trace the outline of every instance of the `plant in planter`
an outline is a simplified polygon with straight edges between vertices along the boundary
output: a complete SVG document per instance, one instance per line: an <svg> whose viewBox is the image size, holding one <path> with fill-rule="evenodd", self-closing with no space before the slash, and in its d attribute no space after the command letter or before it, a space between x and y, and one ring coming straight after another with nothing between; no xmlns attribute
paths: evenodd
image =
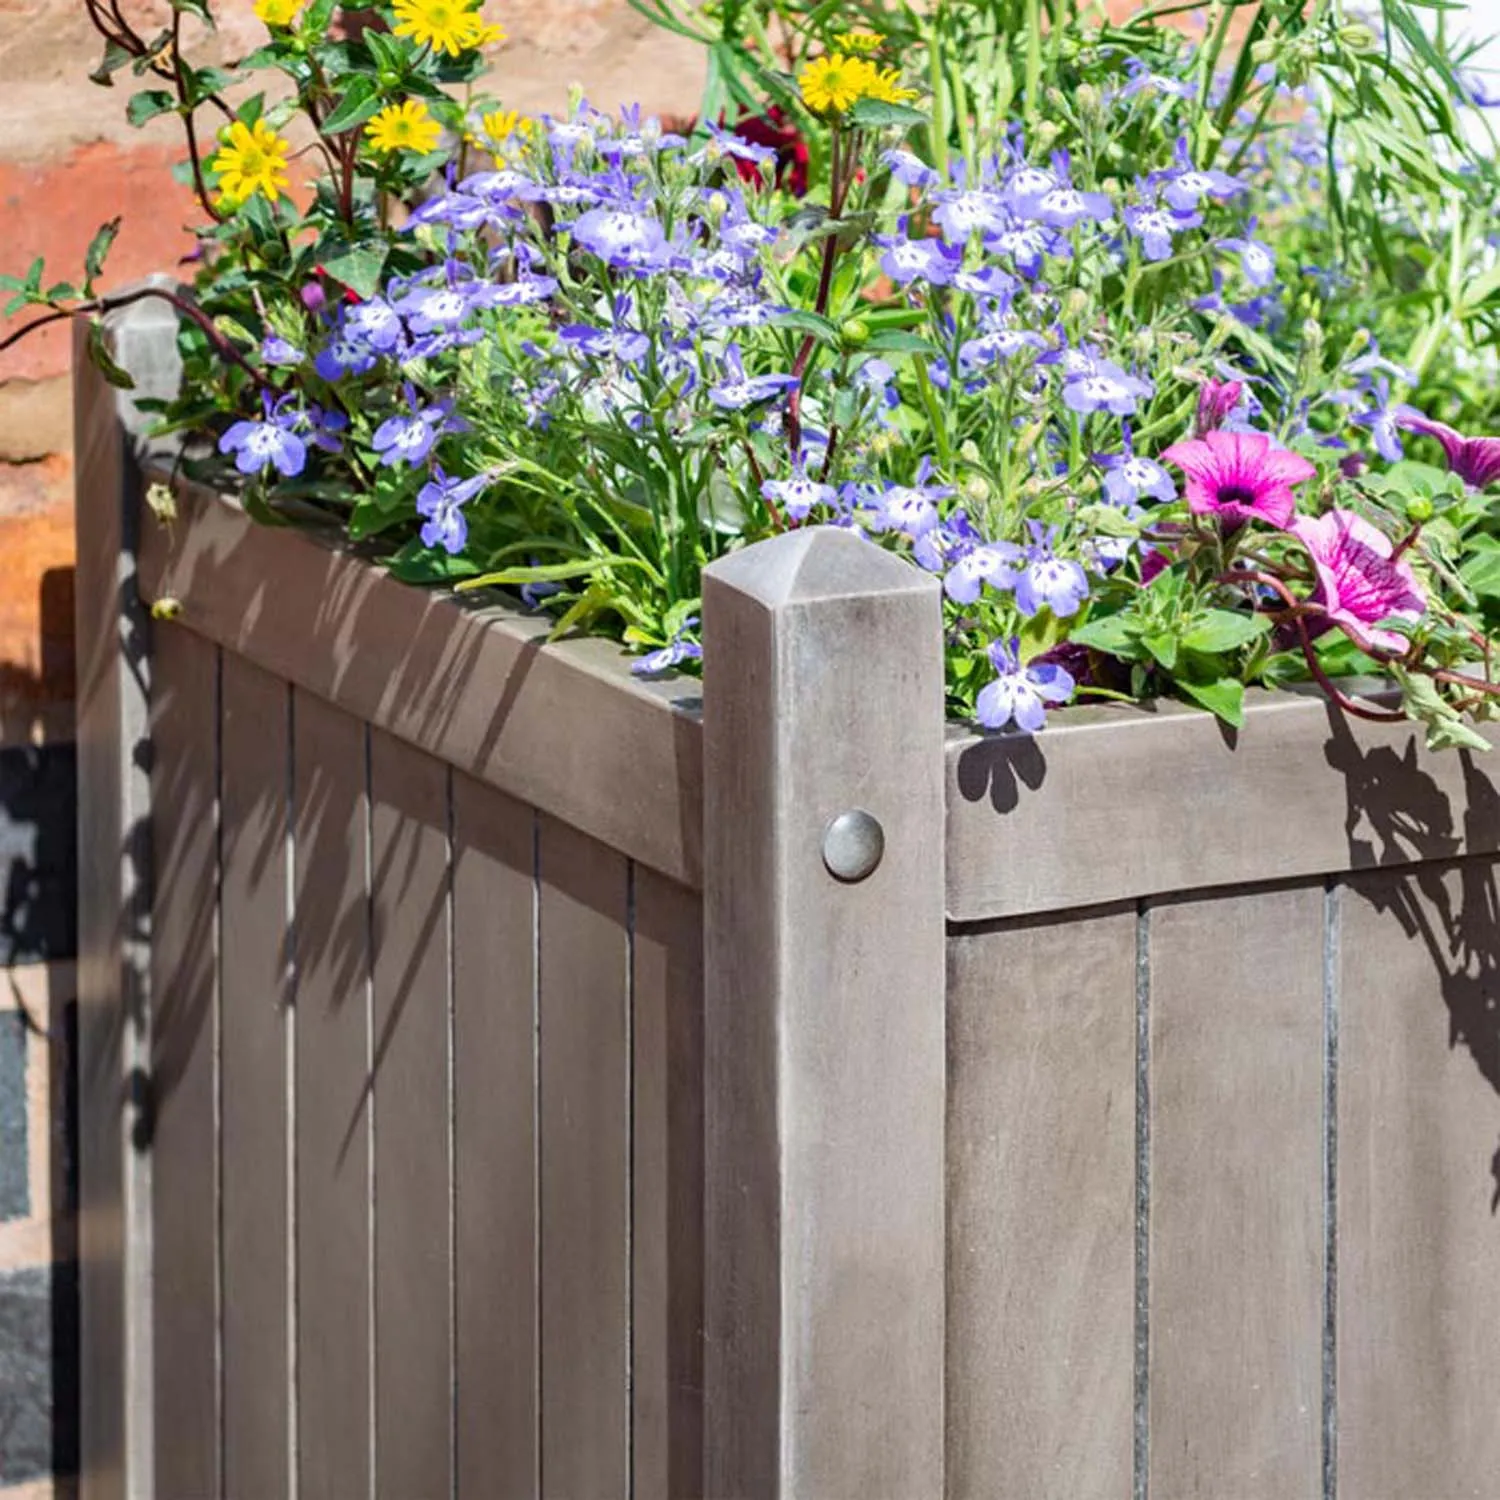
<svg viewBox="0 0 1500 1500"><path fill-rule="evenodd" d="M243 488L252 514L281 520L293 501L340 519L354 540L379 539L397 576L415 582L523 588L567 629L607 629L648 650L643 671L692 662L701 566L742 542L813 522L853 527L943 577L948 603L949 711L989 727L1039 728L1051 703L1176 694L1239 723L1245 686L1315 678L1350 711L1418 717L1435 743L1471 743L1495 696L1486 637L1496 542L1482 493L1493 476L1482 401L1461 405L1458 430L1434 420L1433 404L1482 385L1483 360L1457 378L1436 362L1441 317L1433 311L1403 365L1377 341L1410 320L1409 296L1377 279L1363 305L1330 262L1351 236L1383 234L1368 121L1344 141L1338 82L1374 44L1339 31L1325 94L1297 89L1321 32L1266 19L1222 76L1229 10L1196 49L1135 31L1025 33L1025 78L989 111L929 118L877 32L839 32L796 75L797 106L818 143L818 194L795 202L774 188L775 152L712 124L684 138L635 113L610 120L579 99L562 115L521 123L472 93L491 28L473 9L413 1L353 29L323 0L304 7L261 5L269 40L241 68L282 74L291 94L227 105L230 74L194 69L180 56L180 20L154 44L109 21L106 78L127 62L174 85L135 96L132 118L175 111L188 128L191 175L210 223L195 294L168 294L182 312L191 396L162 407L164 431L207 432L223 460L184 459L189 474ZM1455 262L1476 254L1464 206L1480 191L1455 154L1429 168L1436 189L1460 193L1446 232ZM84 288L42 287L40 267L12 289L54 317L85 308L111 232L104 230ZM1332 679L1364 672L1395 680L1400 710L1358 706ZM298 203L287 193L293 117L324 171ZM1037 46L1078 75L1070 97L1041 85ZM201 156L193 123L202 108L228 117L217 151ZM1440 440L1447 471L1403 456L1411 437ZM1411 97L1446 77L1435 53ZM1478 320L1489 297L1464 291L1463 307ZM961 68L939 92L962 99Z"/></svg>

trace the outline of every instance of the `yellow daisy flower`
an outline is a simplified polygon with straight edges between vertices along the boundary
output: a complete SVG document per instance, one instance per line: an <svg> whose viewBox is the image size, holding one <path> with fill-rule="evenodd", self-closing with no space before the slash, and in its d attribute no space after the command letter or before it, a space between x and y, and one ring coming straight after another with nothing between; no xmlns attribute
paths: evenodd
<svg viewBox="0 0 1500 1500"><path fill-rule="evenodd" d="M504 39L503 28L485 23L468 0L393 0L397 21L394 33L453 56L487 43Z"/></svg>
<svg viewBox="0 0 1500 1500"><path fill-rule="evenodd" d="M876 51L886 40L882 34L866 29L857 29L837 34L835 39L844 52L862 55L867 55Z"/></svg>
<svg viewBox="0 0 1500 1500"><path fill-rule="evenodd" d="M378 113L369 121L365 128L373 148L382 153L407 150L425 154L433 151L438 145L442 129L423 102L408 99L399 105L389 106Z"/></svg>
<svg viewBox="0 0 1500 1500"><path fill-rule="evenodd" d="M300 8L301 0L254 0L254 13L263 23L272 28L287 28L292 25Z"/></svg>
<svg viewBox="0 0 1500 1500"><path fill-rule="evenodd" d="M835 54L819 57L805 67L797 79L802 97L809 108L819 113L843 113L869 92L871 83L879 80L874 69L865 59Z"/></svg>
<svg viewBox="0 0 1500 1500"><path fill-rule="evenodd" d="M469 137L470 143L495 154L530 137L534 128L534 122L515 110L496 109L481 114L476 129Z"/></svg>
<svg viewBox="0 0 1500 1500"><path fill-rule="evenodd" d="M884 70L875 71L874 76L865 92L866 97L893 104L905 104L917 98L917 90L902 86L900 71L896 68L892 67Z"/></svg>
<svg viewBox="0 0 1500 1500"><path fill-rule="evenodd" d="M291 145L260 119L251 126L235 120L221 136L222 147L210 161L223 200L230 205L242 203L257 192L273 200L289 186L287 164Z"/></svg>

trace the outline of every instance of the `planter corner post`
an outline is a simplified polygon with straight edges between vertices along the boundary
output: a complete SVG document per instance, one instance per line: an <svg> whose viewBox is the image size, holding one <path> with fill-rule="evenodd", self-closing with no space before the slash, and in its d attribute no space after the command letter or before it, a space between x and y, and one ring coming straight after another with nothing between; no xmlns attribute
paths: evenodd
<svg viewBox="0 0 1500 1500"><path fill-rule="evenodd" d="M934 1500L943 1495L945 998L944 855L944 680L940 592L936 580L846 529L810 526L740 550L707 568L704 579L706 1210L705 1494L742 1500Z"/></svg>
<svg viewBox="0 0 1500 1500"><path fill-rule="evenodd" d="M175 310L153 297L107 313L103 323L113 359L135 379L131 392L110 386L89 357L83 322L75 324L74 377L77 562L76 586L79 891L78 987L80 1398L79 1478L83 1500L144 1500L153 1493L152 1450L150 1115L150 618L138 592L137 563L143 492L144 416L135 399L175 397L181 377Z"/></svg>

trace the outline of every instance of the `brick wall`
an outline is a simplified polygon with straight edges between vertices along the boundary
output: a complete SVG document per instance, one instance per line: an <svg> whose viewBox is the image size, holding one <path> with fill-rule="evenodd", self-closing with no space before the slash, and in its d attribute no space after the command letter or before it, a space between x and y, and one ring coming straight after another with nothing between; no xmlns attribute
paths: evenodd
<svg viewBox="0 0 1500 1500"><path fill-rule="evenodd" d="M74 830L71 712L74 679L71 412L67 332L59 327L0 355L0 1500L60 1500L69 1493L76 1445L76 1309L72 1247L70 1142ZM40 253L54 279L74 277L97 225L118 213L124 222L104 287L173 265L193 244L183 226L194 219L190 196L168 176L181 148L170 119L135 132L122 119L131 79L109 91L86 82L100 51L79 0L0 0L0 272L19 273ZM486 0L485 11L511 34L495 57L507 102L530 113L558 106L575 80L601 108L639 99L650 109L688 113L695 105L702 75L698 49L654 31L622 0ZM206 49L224 60L248 50L264 34L247 0L215 0L222 30ZM125 12L150 36L167 0L122 0Z"/></svg>

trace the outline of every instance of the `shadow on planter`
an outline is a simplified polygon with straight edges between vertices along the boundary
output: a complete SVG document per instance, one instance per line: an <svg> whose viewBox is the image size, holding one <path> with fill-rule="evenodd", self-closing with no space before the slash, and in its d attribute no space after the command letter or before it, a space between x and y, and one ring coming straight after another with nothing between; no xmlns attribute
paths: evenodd
<svg viewBox="0 0 1500 1500"><path fill-rule="evenodd" d="M1350 859L1355 869L1409 865L1404 877L1355 883L1361 895L1379 911L1393 915L1409 938L1420 940L1429 956L1450 1019L1449 1046L1465 1048L1489 1087L1500 1095L1500 896L1492 858L1460 858L1465 851L1493 849L1500 838L1500 792L1469 750L1457 751L1465 796L1461 823L1456 819L1449 797L1419 765L1415 734L1401 753L1388 746L1362 750L1344 717L1330 708L1331 733L1325 752L1329 764L1345 778ZM1489 1211L1500 1212L1500 1146L1498 1142L1489 1167L1494 1184Z"/></svg>

